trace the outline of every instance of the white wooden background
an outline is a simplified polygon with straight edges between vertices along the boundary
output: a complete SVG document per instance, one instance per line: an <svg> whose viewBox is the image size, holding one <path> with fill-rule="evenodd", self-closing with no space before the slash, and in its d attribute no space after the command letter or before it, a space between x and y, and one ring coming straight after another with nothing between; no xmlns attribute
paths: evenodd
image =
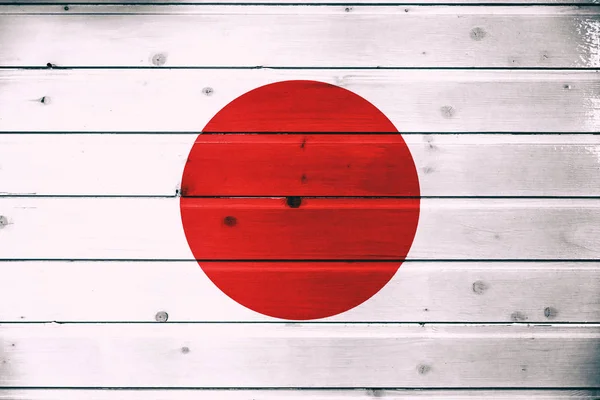
<svg viewBox="0 0 600 400"><path fill-rule="evenodd" d="M302 400L447 398L597 399L600 395L600 138L600 13L597 0L541 0L363 1L187 1L167 3L143 1L69 2L44 0L31 4L10 0L0 5L0 279L0 399L132 399ZM417 165L423 200L418 232L408 258L391 282L370 300L348 312L320 321L295 323L262 316L235 303L213 285L194 261L181 227L178 196L184 163L199 131L227 102L260 85L290 79L314 79L344 87L366 98L384 112L403 134Z"/></svg>

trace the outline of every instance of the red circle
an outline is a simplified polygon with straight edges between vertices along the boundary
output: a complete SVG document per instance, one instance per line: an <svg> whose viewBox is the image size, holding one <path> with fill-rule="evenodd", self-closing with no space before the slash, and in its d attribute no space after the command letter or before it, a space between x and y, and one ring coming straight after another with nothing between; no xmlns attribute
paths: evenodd
<svg viewBox="0 0 600 400"><path fill-rule="evenodd" d="M237 260L235 247L230 249L231 256L222 261L205 259L207 246L214 246L214 241L207 244L201 225L214 226L194 213L194 203L203 199L182 196L180 202L183 229L192 252L209 279L223 292L238 303L261 314L284 319L301 320L329 317L349 310L364 302L384 287L397 271L412 245L418 224L420 191L417 171L408 148L399 133L394 139L403 146L395 147L398 158L404 160L398 185L406 198L388 200L402 202L402 212L394 215L393 220L387 222L402 227L392 240L397 244L398 259L350 260L341 261L334 253L326 260L262 261L258 260L226 261ZM203 133L370 133L374 134L398 132L389 119L371 103L351 91L326 83L302 80L294 80L274 83L249 91L231 102L215 115L203 129ZM183 172L182 187L202 187L202 171L198 170L198 163L188 162ZM219 222L229 229L238 229L238 218L227 216ZM192 146L188 161L199 156L201 143ZM349 222L361 230L361 220ZM251 247L255 237L248 237L248 242L244 247Z"/></svg>

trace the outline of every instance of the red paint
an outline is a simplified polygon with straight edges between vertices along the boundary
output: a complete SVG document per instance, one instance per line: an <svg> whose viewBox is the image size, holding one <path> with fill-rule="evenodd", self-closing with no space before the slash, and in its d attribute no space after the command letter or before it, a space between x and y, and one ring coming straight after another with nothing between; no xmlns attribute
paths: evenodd
<svg viewBox="0 0 600 400"><path fill-rule="evenodd" d="M419 186L417 173L408 148L400 135L381 135L397 131L384 114L363 98L345 89L315 81L287 81L261 87L244 94L226 106L208 123L203 132L258 132L267 134L243 135L200 135L190 153L182 178L182 193L187 196L222 196L226 198L181 197L181 211L184 230L192 252L199 261L207 276L226 294L239 303L260 313L280 318L301 320L327 317L346 311L360 304L375 294L391 279L410 249L417 227L419 212ZM283 196L302 196L299 208L290 207L284 198L227 198L227 196ZM303 196L415 196L411 199L387 198L307 198ZM270 135L269 132L296 133L291 135ZM346 134L321 134L341 131Z"/></svg>
<svg viewBox="0 0 600 400"><path fill-rule="evenodd" d="M285 134L215 135L200 135L188 160L185 179L186 185L181 191L187 196L419 196L418 182L407 172L414 168L410 152L401 135L379 134L373 133L348 135L332 134Z"/></svg>
<svg viewBox="0 0 600 400"><path fill-rule="evenodd" d="M306 320L326 317L344 312L359 305L369 298L393 277L398 268L398 262L317 262L313 261L295 262L253 262L202 262L202 268L206 273L220 288L226 295L240 303L263 314L291 320Z"/></svg>
<svg viewBox="0 0 600 400"><path fill-rule="evenodd" d="M182 198L181 211L188 242L196 257L202 259L260 260L265 259L322 260L404 260L412 242L403 238L412 238L418 221L419 199L346 199L303 198L299 208L289 208L285 198ZM230 222L235 217L235 223Z"/></svg>
<svg viewBox="0 0 600 400"><path fill-rule="evenodd" d="M320 82L299 80L280 82L260 87L242 95L227 105L212 118L202 132L238 132L242 133L259 132L267 133L272 132L354 132L359 133L382 132L398 132L391 121L372 104L350 91L336 86Z"/></svg>

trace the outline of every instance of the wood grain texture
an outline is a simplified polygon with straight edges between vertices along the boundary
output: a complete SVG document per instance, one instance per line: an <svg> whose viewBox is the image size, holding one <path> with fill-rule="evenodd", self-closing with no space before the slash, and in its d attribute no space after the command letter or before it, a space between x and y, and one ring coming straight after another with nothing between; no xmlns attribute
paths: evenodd
<svg viewBox="0 0 600 400"><path fill-rule="evenodd" d="M0 237L0 259L193 259L183 232L178 199L174 198L1 198L0 203L0 215L4 216ZM496 259L500 260L521 259L568 260L597 259L599 251L600 202L595 199L422 199L419 226L408 259L432 259L441 260L462 259L477 260Z"/></svg>
<svg viewBox="0 0 600 400"><path fill-rule="evenodd" d="M25 135L5 134L0 136L0 158L2 162L0 173L2 195L90 195L131 196L135 195L172 196L181 192L180 183L188 155L194 143L201 143L205 139L194 134L145 135L141 134L82 134L74 135L30 134ZM600 196L600 176L597 172L600 165L600 137L596 135L465 135L434 134L430 135L403 135L417 167L422 196ZM272 177L275 172L271 170L272 155L267 159L261 158L259 153L248 151L243 154L254 168L262 168L262 175ZM206 147L207 158L197 162L204 163L219 154L228 162L235 161L226 156L227 145L214 144ZM355 166L349 179L354 180L367 173ZM207 165L205 173L216 177L224 173ZM288 177L288 171L283 167L276 171L282 179ZM325 179L336 171L314 171ZM272 195L289 194L270 188L264 192ZM198 194L188 188L187 195ZM218 190L227 189L225 181ZM316 149L311 146L305 149L310 152ZM301 185L301 174L295 177ZM240 135L236 140L245 141Z"/></svg>
<svg viewBox="0 0 600 400"><path fill-rule="evenodd" d="M414 156L424 196L599 196L597 136L575 134L600 131L600 88L597 71L453 70L351 70L360 67L598 68L599 11L593 7L527 7L361 6L336 6L96 5L0 6L0 66L145 67L155 70L0 70L0 131L30 133L0 137L0 192L10 195L204 195L180 184L182 170L196 135L225 103L258 86L286 79L316 79L351 89L379 107L402 132L435 133L404 136ZM9 277L0 297L0 330L0 387L46 387L220 387L589 388L600 388L600 326L571 324L600 321L598 262L517 262L531 259L598 260L598 199L424 199L417 236L409 260L512 260L471 262L407 261L379 293L353 310L326 320L337 324L281 324L241 306L219 291L197 265L193 258L182 229L177 198L79 198L7 197L0 199L0 259L64 259L69 261L0 261L0 275ZM404 258L388 239L402 227L387 218L399 209L399 200L305 200L300 210L318 235L300 247L310 232L296 229L282 200L182 199L190 210L208 209L194 228L208 245L207 258L331 258L326 248L336 247L344 258ZM347 392L91 391L0 389L0 399L90 398L197 398L199 393L224 399L413 397L416 392L371 390ZM420 397L456 398L532 396L536 398L594 398L596 391L494 392L417 392ZM203 322L190 324L43 324L39 321L106 322L150 322L161 310L169 313L169 322ZM236 252L217 246L222 237L219 213L234 210L240 224L224 236ZM257 267L251 263L214 262L209 267L225 275ZM438 132L572 133L566 136L446 135ZM336 216L359 209L363 224L340 224ZM572 323L552 326L480 325L476 322ZM269 153L255 148L244 162L256 166ZM328 222L353 240L342 240L321 226ZM344 156L378 152L364 143ZM286 263L260 263L261 271L283 270ZM315 269L351 268L349 263L320 263ZM206 151L213 162L228 156L216 147ZM195 67L261 67L250 70L194 69ZM262 248L247 240L269 231ZM247 169L249 174L273 177L273 170ZM450 324L420 326L403 322L441 322ZM312 195L330 195L324 183ZM333 161L326 169L340 183ZM382 195L365 190L341 195ZM293 155L282 152L280 161L293 161ZM276 70L263 67L301 67L296 70ZM350 123L360 118L346 109ZM295 193L256 193L252 195L289 195ZM88 132L114 132L118 135L95 135ZM347 69L306 70L302 67ZM368 167L357 159L360 172Z"/></svg>
<svg viewBox="0 0 600 400"><path fill-rule="evenodd" d="M398 6L394 7L302 6L279 7L275 6L101 6L70 5L66 11L62 6L29 8L7 6L0 8L0 24L3 28L0 43L3 50L0 62L1 66L44 66L48 63L66 67L81 66L142 66L191 67L240 66L292 67L526 67L559 68L563 67L600 68L600 52L598 45L600 14L594 7L440 7Z"/></svg>
<svg viewBox="0 0 600 400"><path fill-rule="evenodd" d="M488 5L525 5L538 4L542 5L573 4L582 4L591 5L598 4L598 0L446 0L442 2L438 0L422 0L417 3L412 1L386 0L353 0L351 4L363 6L386 5L442 4L453 5L467 4ZM197 5L233 4L280 5L297 5L301 4L322 5L349 4L344 0L304 0L301 2L297 0L237 0L234 2L230 0L181 0L176 3L171 0L153 0L151 4L156 5L190 4ZM64 5L72 6L74 2L69 2L65 0L36 0L34 5L23 0L3 0L2 5L9 5L32 6L32 8L40 4L44 5L49 8L53 6L60 6L64 11ZM150 2L147 0L102 0L103 5L111 4L118 5L146 5ZM78 0L76 5L85 4L97 4L97 0Z"/></svg>
<svg viewBox="0 0 600 400"><path fill-rule="evenodd" d="M419 186L413 161L407 146L401 135L364 134L264 135L204 135L199 136L187 161L181 191L184 196L349 196L420 196Z"/></svg>
<svg viewBox="0 0 600 400"><path fill-rule="evenodd" d="M13 324L0 327L3 370L0 386L9 387L236 387L333 388L360 387L364 388L459 387L470 385L476 387L577 388L596 388L599 384L600 359L598 355L600 334L599 325L577 326L500 326L420 325L268 324L167 324L153 326L116 324L102 325Z"/></svg>
<svg viewBox="0 0 600 400"><path fill-rule="evenodd" d="M375 397L382 397L392 400L401 400L419 398L450 400L475 399L499 399L522 400L530 399L543 400L565 400L570 399L593 400L600 394L598 390L502 390L497 389L477 390L378 389L322 390L269 390L265 389L245 390L185 389L166 392L162 390L142 389L125 390L63 389L45 389L41 390L21 389L0 389L0 399L5 400L79 400L83 399L90 400L195 400L202 399L227 400L371 400Z"/></svg>
<svg viewBox="0 0 600 400"><path fill-rule="evenodd" d="M404 262L390 282L373 297L350 311L330 318L325 321L348 322L524 322L530 323L581 322L600 323L600 264L596 262L583 263L567 262ZM250 322L275 320L241 306L222 293L208 278L196 262L50 262L0 262L0 276L11 277L0 293L0 322L128 322L154 322L157 312L166 311L170 322L201 321L235 321Z"/></svg>
<svg viewBox="0 0 600 400"><path fill-rule="evenodd" d="M381 110L400 132L594 132L600 131L600 81L595 71L558 71L382 70L167 70L9 70L0 70L0 129L4 132L58 131L161 132L200 132L212 117L229 102L251 89L277 81L303 79L322 81L346 88L365 98Z"/></svg>
<svg viewBox="0 0 600 400"><path fill-rule="evenodd" d="M188 241L193 248L197 259L214 260L260 260L303 259L374 260L403 260L409 250L419 217L419 199L386 199L302 198L300 207L289 206L289 200L278 198L241 199L235 198L181 198L182 218Z"/></svg>

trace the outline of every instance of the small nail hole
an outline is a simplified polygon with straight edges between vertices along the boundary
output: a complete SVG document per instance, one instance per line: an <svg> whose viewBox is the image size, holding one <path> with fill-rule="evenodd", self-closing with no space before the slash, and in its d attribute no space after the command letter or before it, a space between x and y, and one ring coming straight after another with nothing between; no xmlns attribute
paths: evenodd
<svg viewBox="0 0 600 400"><path fill-rule="evenodd" d="M286 202L289 207L294 208L299 208L302 202L302 201L301 197L295 196L291 196L286 198Z"/></svg>

